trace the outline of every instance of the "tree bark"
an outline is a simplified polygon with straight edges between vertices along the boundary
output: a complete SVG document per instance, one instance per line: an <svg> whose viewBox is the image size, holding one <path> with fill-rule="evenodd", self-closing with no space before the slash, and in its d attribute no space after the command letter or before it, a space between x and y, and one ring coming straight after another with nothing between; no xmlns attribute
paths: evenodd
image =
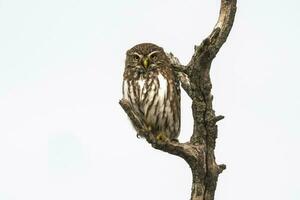
<svg viewBox="0 0 300 200"><path fill-rule="evenodd" d="M182 157L189 165L191 169L193 178L192 187L191 200L213 200L217 184L218 176L226 167L224 164L218 165L215 160L215 156L214 152L217 135L217 127L216 123L225 117L216 115L212 105L213 97L211 93L212 84L210 78L210 69L212 61L215 57L219 50L226 40L232 27L236 10L236 0L221 0L221 6L218 20L212 32L199 46L195 46L195 52L187 66L181 65L176 57L171 52L169 55L175 71L183 89L184 89L192 100L192 109L194 121L193 133L189 141L185 143L167 140L165 141L157 141L145 123L140 119L137 116L131 108L130 104L124 99L120 100L120 104L136 128L139 135L141 135L156 149L175 155Z"/></svg>

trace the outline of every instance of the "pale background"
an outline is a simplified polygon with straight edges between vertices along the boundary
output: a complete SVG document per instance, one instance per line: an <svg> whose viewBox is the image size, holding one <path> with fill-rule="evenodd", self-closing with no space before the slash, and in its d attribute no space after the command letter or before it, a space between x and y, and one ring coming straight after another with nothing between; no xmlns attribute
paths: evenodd
<svg viewBox="0 0 300 200"><path fill-rule="evenodd" d="M135 44L147 41L157 43L180 58L182 63L187 63L193 52L193 46L200 43L211 31L218 15L220 0L153 0L149 1L133 0L122 1L118 0L43 0L0 0L0 200L116 200L120 199L147 200L177 200L190 199L191 175L187 164L179 158L154 150L143 140L138 140L126 116L118 104L120 97L125 51ZM300 103L299 86L300 4L298 0L253 0L249 1L239 0L237 16L230 36L213 63L212 74L215 113L227 116L219 124L219 136L217 143L216 155L219 163L226 163L228 168L219 178L216 200L283 200L300 200L299 121ZM192 132L192 120L189 99L184 95L183 99L182 128L181 141L186 141Z"/></svg>

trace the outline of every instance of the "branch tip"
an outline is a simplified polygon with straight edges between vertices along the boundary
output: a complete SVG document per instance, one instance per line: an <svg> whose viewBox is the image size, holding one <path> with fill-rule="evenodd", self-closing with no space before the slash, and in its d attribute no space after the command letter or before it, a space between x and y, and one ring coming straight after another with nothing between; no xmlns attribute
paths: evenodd
<svg viewBox="0 0 300 200"><path fill-rule="evenodd" d="M217 122L225 118L224 116L220 115L215 117L215 122Z"/></svg>
<svg viewBox="0 0 300 200"><path fill-rule="evenodd" d="M226 169L226 165L225 164L221 164L219 165L218 166L218 173L220 174Z"/></svg>

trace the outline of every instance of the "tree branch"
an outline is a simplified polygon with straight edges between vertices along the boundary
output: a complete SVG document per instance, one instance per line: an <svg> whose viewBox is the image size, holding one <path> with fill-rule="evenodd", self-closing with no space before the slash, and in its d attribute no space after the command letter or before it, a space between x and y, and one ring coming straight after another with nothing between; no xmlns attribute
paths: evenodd
<svg viewBox="0 0 300 200"><path fill-rule="evenodd" d="M187 142L188 143L180 143L176 141L172 141L167 138L164 141L158 140L154 137L154 135L151 130L146 124L144 121L137 117L136 113L134 111L131 107L128 101L124 99L123 99L119 101L119 103L131 121L138 133L138 135L146 139L148 143L150 143L152 146L154 148L171 154L176 155L181 157L188 162L190 162L194 159L196 159L196 155L197 153L193 147L193 145Z"/></svg>
<svg viewBox="0 0 300 200"><path fill-rule="evenodd" d="M191 87L191 84L188 72L188 68L180 63L179 59L176 57L171 53L167 54L167 55L170 60L173 67L174 73L175 71L176 76L180 82L182 87L190 97L191 98L193 99L194 96L193 91Z"/></svg>
<svg viewBox="0 0 300 200"><path fill-rule="evenodd" d="M233 25L235 15L236 11L236 0L221 0L221 6L218 20L211 34L205 39L202 42L199 46L195 46L195 52L191 60L188 65L189 68L196 68L194 67L210 64L218 52L221 47L225 42Z"/></svg>
<svg viewBox="0 0 300 200"><path fill-rule="evenodd" d="M212 32L199 46L195 46L195 52L187 66L181 65L179 61L172 53L168 54L172 64L174 72L181 83L182 88L184 89L192 100L192 109L194 121L194 126L193 133L189 142L183 143L167 139L163 141L157 141L150 129L138 114L134 112L127 100L121 99L120 104L129 117L139 136L143 137L151 144L153 148L181 157L188 163L192 171L193 179L191 200L213 200L219 175L227 167L224 164L218 165L215 160L214 152L217 135L217 127L216 123L224 118L224 116L216 116L212 105L213 97L211 93L212 84L210 78L210 69L212 61L215 57L219 50L226 40L232 27L236 10L236 0L221 0L221 6L218 20Z"/></svg>

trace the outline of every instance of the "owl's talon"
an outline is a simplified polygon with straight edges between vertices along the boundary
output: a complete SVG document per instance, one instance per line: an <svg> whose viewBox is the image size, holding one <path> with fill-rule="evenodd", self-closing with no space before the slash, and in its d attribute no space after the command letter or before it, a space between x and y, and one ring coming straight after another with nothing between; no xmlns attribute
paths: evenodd
<svg viewBox="0 0 300 200"><path fill-rule="evenodd" d="M165 142L169 139L168 138L165 134L161 132L162 133L158 133L156 137L156 140L159 142Z"/></svg>

